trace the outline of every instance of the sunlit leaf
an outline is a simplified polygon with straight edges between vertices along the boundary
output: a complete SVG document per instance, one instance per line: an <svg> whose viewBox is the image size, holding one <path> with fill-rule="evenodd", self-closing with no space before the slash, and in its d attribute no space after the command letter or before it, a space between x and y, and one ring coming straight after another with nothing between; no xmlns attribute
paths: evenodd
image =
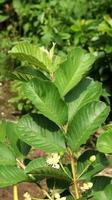
<svg viewBox="0 0 112 200"><path fill-rule="evenodd" d="M25 181L28 181L28 177L24 172L23 170L16 167L8 166L0 166L0 188L1 188L17 184L18 183Z"/></svg>
<svg viewBox="0 0 112 200"><path fill-rule="evenodd" d="M52 64L50 59L47 54L42 48L38 47L35 45L28 43L24 42L20 42L22 43L19 43L10 50L9 53L13 55L22 61L26 61L32 65L49 72L50 71L52 71Z"/></svg>
<svg viewBox="0 0 112 200"><path fill-rule="evenodd" d="M32 146L43 150L47 152L61 152L65 151L65 147L64 138L63 134L59 131L58 127L52 122L46 118L41 115L26 115L20 119L17 125L16 130L17 133L19 138L28 144Z"/></svg>
<svg viewBox="0 0 112 200"><path fill-rule="evenodd" d="M94 56L89 53L86 53L83 49L79 48L74 48L69 54L67 60L60 65L60 66L55 73L55 81L54 81L60 92L61 96L65 96L72 88L78 84L78 83L82 78L85 73L89 70L91 66L94 62L95 60Z"/></svg>
<svg viewBox="0 0 112 200"><path fill-rule="evenodd" d="M97 141L97 145L96 145L98 150L101 152L106 153L112 153L112 129L109 130L100 135Z"/></svg>
<svg viewBox="0 0 112 200"><path fill-rule="evenodd" d="M41 113L51 120L55 122L56 124L60 126L64 125L67 121L68 116L67 107L66 103L61 99L57 88L50 81L46 81L38 79L32 79L32 80L24 84L24 93L28 99L32 101L32 102L35 106L40 112Z"/></svg>

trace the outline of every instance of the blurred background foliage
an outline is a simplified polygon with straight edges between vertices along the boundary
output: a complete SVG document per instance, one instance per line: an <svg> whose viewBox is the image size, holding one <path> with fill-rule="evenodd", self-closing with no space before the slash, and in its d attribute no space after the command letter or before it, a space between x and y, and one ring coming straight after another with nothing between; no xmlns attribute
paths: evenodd
<svg viewBox="0 0 112 200"><path fill-rule="evenodd" d="M4 82L4 81L8 80L11 71L21 64L11 58L10 57L7 52L16 42L24 40L34 43L40 46L44 46L49 49L54 41L56 44L55 52L59 54L64 56L72 47L76 46L80 46L93 53L97 56L97 59L91 72L90 71L90 76L96 79L101 81L106 89L110 94L112 91L111 83L112 71L112 0L60 0L62 1L56 0L0 0L0 39L1 43L0 48L0 81ZM11 88L14 93L15 89L19 94L10 100L19 110L23 110L25 105L26 107L31 109L30 103L26 106L26 100L22 100L22 96L19 91L19 85L16 81L16 83L12 84Z"/></svg>

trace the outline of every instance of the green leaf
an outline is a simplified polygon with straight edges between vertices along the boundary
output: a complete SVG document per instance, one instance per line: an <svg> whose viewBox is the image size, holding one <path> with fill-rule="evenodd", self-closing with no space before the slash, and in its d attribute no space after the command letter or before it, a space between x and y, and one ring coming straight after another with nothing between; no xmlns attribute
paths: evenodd
<svg viewBox="0 0 112 200"><path fill-rule="evenodd" d="M27 80L29 80L34 77L40 78L45 80L48 78L45 76L46 74L45 75L37 69L27 66L26 68L26 66L22 67L24 66L17 68L13 73L16 77L17 75L17 79L18 77L20 81L21 79L20 78L21 76L23 81L26 77L27 75Z"/></svg>
<svg viewBox="0 0 112 200"><path fill-rule="evenodd" d="M4 121L0 121L0 141L3 142L5 140L6 134Z"/></svg>
<svg viewBox="0 0 112 200"><path fill-rule="evenodd" d="M101 83L100 83L89 78L85 78L65 96L65 100L68 104L68 114L69 112L68 117L70 122L71 121L76 113L77 113L80 108L84 106L88 103L99 100L99 98L102 93L102 87Z"/></svg>
<svg viewBox="0 0 112 200"><path fill-rule="evenodd" d="M97 149L101 152L108 153L112 153L112 129L109 130L105 132L101 135L99 137L97 141L97 146L96 144Z"/></svg>
<svg viewBox="0 0 112 200"><path fill-rule="evenodd" d="M41 115L26 115L20 119L17 125L16 130L19 138L28 144L35 147L43 150L47 152L61 152L65 151L65 147L64 138L63 134L59 131L58 127L52 122L50 121L46 118Z"/></svg>
<svg viewBox="0 0 112 200"><path fill-rule="evenodd" d="M30 146L24 142L19 139L16 133L16 124L15 122L8 121L4 122L5 124L5 129L7 140L10 145L10 147L13 152L16 156L17 157L24 157L29 152L30 148Z"/></svg>
<svg viewBox="0 0 112 200"><path fill-rule="evenodd" d="M19 59L21 60L19 61L26 61L32 65L33 66L39 67L38 68L49 72L52 71L52 64L50 59L45 51L41 48L29 43L24 42L20 42L22 43L19 43L15 46L13 47L11 51L8 52L13 55Z"/></svg>
<svg viewBox="0 0 112 200"><path fill-rule="evenodd" d="M9 15L6 15L0 14L0 23L1 23L5 21L9 18Z"/></svg>
<svg viewBox="0 0 112 200"><path fill-rule="evenodd" d="M66 200L74 200L73 196L69 195L70 196L66 196Z"/></svg>
<svg viewBox="0 0 112 200"><path fill-rule="evenodd" d="M108 185L107 184L107 188L106 186L105 189L101 191L96 192L93 194L94 198L94 200L102 200L100 199L105 200L111 200L112 198L112 184Z"/></svg>
<svg viewBox="0 0 112 200"><path fill-rule="evenodd" d="M41 113L51 120L55 122L56 124L60 126L65 124L67 120L68 114L67 110L67 106L66 104L60 97L58 90L50 81L46 81L38 79L32 79L32 80L24 84L24 88L23 86L24 92L25 94L28 99L30 99L35 106L40 112Z"/></svg>
<svg viewBox="0 0 112 200"><path fill-rule="evenodd" d="M5 3L5 0L0 0L0 4Z"/></svg>
<svg viewBox="0 0 112 200"><path fill-rule="evenodd" d="M68 176L60 169L56 169L48 165L46 161L46 158L38 158L34 160L29 163L26 167L25 172L27 173L31 173L36 175L38 180L42 179L46 177L46 179L52 178L59 179L57 180L61 181L59 180L68 181L69 184L70 182L70 180Z"/></svg>
<svg viewBox="0 0 112 200"><path fill-rule="evenodd" d="M0 188L1 188L17 184L18 183L25 181L28 181L28 177L24 172L23 170L16 167L10 166L0 166Z"/></svg>
<svg viewBox="0 0 112 200"><path fill-rule="evenodd" d="M14 155L10 149L4 144L3 145L0 141L0 165L15 165L16 163L16 159Z"/></svg>
<svg viewBox="0 0 112 200"><path fill-rule="evenodd" d="M111 178L103 176L96 176L94 177L93 177L91 181L93 182L93 191L96 192L106 189L104 188L111 183Z"/></svg>
<svg viewBox="0 0 112 200"><path fill-rule="evenodd" d="M60 181L58 177L58 180L56 177L54 178L55 177L51 178L52 177L48 178L46 182L47 182L47 185L49 189L53 189L56 188L54 189L60 192L63 192L66 188L67 190L70 185L70 182L67 180L60 179Z"/></svg>
<svg viewBox="0 0 112 200"><path fill-rule="evenodd" d="M89 53L86 53L83 49L79 48L74 48L69 54L67 60L63 63L60 66L55 73L55 83L58 88L61 95L61 96L65 96L72 88L78 84L78 83L82 78L85 73L89 70L91 66L94 62L95 60L94 56Z"/></svg>
<svg viewBox="0 0 112 200"><path fill-rule="evenodd" d="M80 109L79 111L75 116L69 125L68 129L67 138L68 145L75 151L75 150L79 150L78 149L81 145L86 143L86 142L90 136L90 135L94 133L99 126L103 123L108 115L109 111L109 107L105 104L102 102L92 102L94 103L90 103Z"/></svg>
<svg viewBox="0 0 112 200"><path fill-rule="evenodd" d="M16 13L20 16L22 16L24 12L24 5L21 0L13 0L13 7Z"/></svg>

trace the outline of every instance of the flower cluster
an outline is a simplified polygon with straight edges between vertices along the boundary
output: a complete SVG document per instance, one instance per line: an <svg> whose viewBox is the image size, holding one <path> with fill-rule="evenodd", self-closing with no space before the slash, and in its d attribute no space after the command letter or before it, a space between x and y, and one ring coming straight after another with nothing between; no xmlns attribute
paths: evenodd
<svg viewBox="0 0 112 200"><path fill-rule="evenodd" d="M52 166L54 168L59 169L60 167L59 163L60 157L61 156L57 153L51 153L47 158L46 163L47 161L47 164Z"/></svg>
<svg viewBox="0 0 112 200"><path fill-rule="evenodd" d="M84 192L87 190L91 189L93 187L93 183L91 182L86 182L88 183L83 183L83 186L80 187L81 191Z"/></svg>
<svg viewBox="0 0 112 200"><path fill-rule="evenodd" d="M23 198L24 196L24 200L32 200L31 197L31 196L27 191L25 194L24 192Z"/></svg>
<svg viewBox="0 0 112 200"><path fill-rule="evenodd" d="M59 193L55 193L54 195L54 199L57 200L66 200L66 197L60 197L60 194Z"/></svg>

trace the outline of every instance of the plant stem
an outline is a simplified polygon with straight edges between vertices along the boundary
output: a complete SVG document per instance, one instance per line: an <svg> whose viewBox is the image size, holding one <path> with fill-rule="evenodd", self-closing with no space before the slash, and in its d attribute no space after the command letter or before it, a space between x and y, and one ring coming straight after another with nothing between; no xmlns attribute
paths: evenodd
<svg viewBox="0 0 112 200"><path fill-rule="evenodd" d="M13 199L15 200L19 200L18 197L17 185L14 185L13 188Z"/></svg>
<svg viewBox="0 0 112 200"><path fill-rule="evenodd" d="M83 170L79 175L77 178L77 180L87 171L91 164L90 162Z"/></svg>
<svg viewBox="0 0 112 200"><path fill-rule="evenodd" d="M65 174L71 179L73 178L68 174L68 173L61 162L59 162L60 165Z"/></svg>
<svg viewBox="0 0 112 200"><path fill-rule="evenodd" d="M80 196L77 183L76 170L75 162L73 154L71 150L69 149L70 154L71 166L73 178L74 189L76 198L77 199L81 198L80 197Z"/></svg>
<svg viewBox="0 0 112 200"><path fill-rule="evenodd" d="M46 190L42 189L43 194L45 194L48 198L49 200L53 200L50 196Z"/></svg>

